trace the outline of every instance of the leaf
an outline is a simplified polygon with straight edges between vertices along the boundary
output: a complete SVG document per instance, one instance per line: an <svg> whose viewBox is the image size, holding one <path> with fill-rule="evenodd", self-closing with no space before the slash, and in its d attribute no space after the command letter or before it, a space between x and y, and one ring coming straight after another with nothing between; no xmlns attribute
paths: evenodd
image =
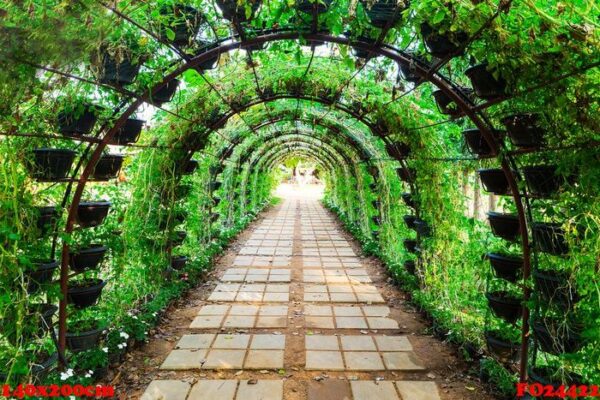
<svg viewBox="0 0 600 400"><path fill-rule="evenodd" d="M167 27L166 26L165 31L166 35L168 39L168 40L173 41L175 40L175 32L171 29Z"/></svg>
<svg viewBox="0 0 600 400"><path fill-rule="evenodd" d="M445 12L442 10L444 9L438 9L438 10L433 17L432 22L435 25L439 24L441 22L445 19Z"/></svg>

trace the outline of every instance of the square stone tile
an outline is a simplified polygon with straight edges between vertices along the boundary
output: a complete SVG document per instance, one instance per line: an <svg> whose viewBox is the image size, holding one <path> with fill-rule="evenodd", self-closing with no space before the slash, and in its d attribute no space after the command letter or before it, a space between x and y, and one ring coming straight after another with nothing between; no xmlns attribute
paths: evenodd
<svg viewBox="0 0 600 400"><path fill-rule="evenodd" d="M325 285L305 285L304 288L304 293L327 293L327 286Z"/></svg>
<svg viewBox="0 0 600 400"><path fill-rule="evenodd" d="M256 328L283 328L287 327L287 322L288 320L286 316L262 316L257 319Z"/></svg>
<svg viewBox="0 0 600 400"><path fill-rule="evenodd" d="M347 351L377 351L376 347L372 337L368 336L349 336L341 336L341 342L342 350Z"/></svg>
<svg viewBox="0 0 600 400"><path fill-rule="evenodd" d="M265 293L263 299L264 302L289 302L289 293Z"/></svg>
<svg viewBox="0 0 600 400"><path fill-rule="evenodd" d="M254 316L249 316L229 315L225 320L223 327L226 328L253 328L255 323L256 317Z"/></svg>
<svg viewBox="0 0 600 400"><path fill-rule="evenodd" d="M205 349L209 348L216 334L188 334L187 335L183 335L177 344L175 348L182 349Z"/></svg>
<svg viewBox="0 0 600 400"><path fill-rule="evenodd" d="M229 315L244 316L253 316L258 314L259 308L258 306L246 305L232 305L230 310Z"/></svg>
<svg viewBox="0 0 600 400"><path fill-rule="evenodd" d="M223 314L218 316L196 316L190 325L190 328L197 329L206 329L217 328L221 327L221 324L224 318Z"/></svg>
<svg viewBox="0 0 600 400"><path fill-rule="evenodd" d="M331 329L335 329L334 322L332 317L309 316L305 316L305 322L306 328L310 328Z"/></svg>
<svg viewBox="0 0 600 400"><path fill-rule="evenodd" d="M236 292L214 292L209 296L208 301L234 301L236 297Z"/></svg>
<svg viewBox="0 0 600 400"><path fill-rule="evenodd" d="M344 370L344 364L342 358L342 353L338 351L306 351L306 370L323 370L340 371Z"/></svg>
<svg viewBox="0 0 600 400"><path fill-rule="evenodd" d="M201 308L197 315L200 316L222 316L226 314L229 307L228 305L206 305Z"/></svg>
<svg viewBox="0 0 600 400"><path fill-rule="evenodd" d="M346 364L346 369L350 370L365 371L373 371L386 370L380 356L378 352L343 352Z"/></svg>
<svg viewBox="0 0 600 400"><path fill-rule="evenodd" d="M335 293L349 293L349 294L353 293L353 287L350 285L328 285L329 292L332 294Z"/></svg>
<svg viewBox="0 0 600 400"><path fill-rule="evenodd" d="M241 292L264 292L265 290L265 284L243 284L239 290Z"/></svg>
<svg viewBox="0 0 600 400"><path fill-rule="evenodd" d="M283 335L259 334L254 334L252 340L250 347L252 349L270 349L285 350L285 345L286 337Z"/></svg>
<svg viewBox="0 0 600 400"><path fill-rule="evenodd" d="M304 301L309 302L329 302L329 297L327 293L304 293Z"/></svg>
<svg viewBox="0 0 600 400"><path fill-rule="evenodd" d="M235 292L239 290L240 290L241 285L238 283L233 283L231 284L219 284L215 287L214 292Z"/></svg>
<svg viewBox="0 0 600 400"><path fill-rule="evenodd" d="M337 336L317 335L305 335L305 346L306 350L340 350Z"/></svg>
<svg viewBox="0 0 600 400"><path fill-rule="evenodd" d="M392 336L378 335L374 337L375 341L380 352L381 351L412 351L413 349L411 344L409 340L406 336Z"/></svg>
<svg viewBox="0 0 600 400"><path fill-rule="evenodd" d="M234 400L235 392L238 384L238 380L200 380L193 386L191 391L187 400Z"/></svg>
<svg viewBox="0 0 600 400"><path fill-rule="evenodd" d="M283 400L283 380L258 380L257 384L250 385L247 380L245 380L240 382L237 395L236 400Z"/></svg>
<svg viewBox="0 0 600 400"><path fill-rule="evenodd" d="M211 349L206 357L206 361L202 368L205 369L240 369L242 368L246 350L229 350Z"/></svg>
<svg viewBox="0 0 600 400"><path fill-rule="evenodd" d="M416 364L413 360L414 356L412 353L404 352L383 352L382 356L387 369L390 370L398 370L413 371L424 370L425 368L420 365Z"/></svg>
<svg viewBox="0 0 600 400"><path fill-rule="evenodd" d="M196 369L200 369L207 352L207 349L184 349L180 350L172 350L167 357L159 369L175 370Z"/></svg>
<svg viewBox="0 0 600 400"><path fill-rule="evenodd" d="M390 308L386 306L362 306L364 314L368 317L388 317L391 312Z"/></svg>
<svg viewBox="0 0 600 400"><path fill-rule="evenodd" d="M288 306L270 306L264 305L266 306L261 306L259 313L259 316L287 316L288 312Z"/></svg>
<svg viewBox="0 0 600 400"><path fill-rule="evenodd" d="M308 400L351 400L352 396L349 383L346 381L328 379L318 382L311 380L308 384Z"/></svg>
<svg viewBox="0 0 600 400"><path fill-rule="evenodd" d="M250 339L250 335L246 334L218 334L212 347L218 349L247 349Z"/></svg>
<svg viewBox="0 0 600 400"><path fill-rule="evenodd" d="M278 369L283 368L284 350L249 350L244 367L248 369Z"/></svg>
<svg viewBox="0 0 600 400"><path fill-rule="evenodd" d="M176 380L153 380L140 398L142 400L186 400L190 387L189 383Z"/></svg>
<svg viewBox="0 0 600 400"><path fill-rule="evenodd" d="M439 392L437 386L434 382L420 381L397 381L396 384L402 398L402 399L421 400L440 400Z"/></svg>
<svg viewBox="0 0 600 400"><path fill-rule="evenodd" d="M355 400L397 400L399 399L392 382L382 381L376 383L371 381L351 381L351 390ZM417 399L407 398L405 400L415 400Z"/></svg>
<svg viewBox="0 0 600 400"><path fill-rule="evenodd" d="M372 303L385 303L385 301L381 295L377 293L357 293L356 296L359 302Z"/></svg>
<svg viewBox="0 0 600 400"><path fill-rule="evenodd" d="M305 305L304 310L305 315L310 316L331 316L333 315L331 306L323 306L309 305Z"/></svg>
<svg viewBox="0 0 600 400"><path fill-rule="evenodd" d="M398 323L394 320L390 318L374 317L367 317L367 322L370 329L398 329L399 327Z"/></svg>
<svg viewBox="0 0 600 400"><path fill-rule="evenodd" d="M239 292L235 298L236 301L240 301L242 302L246 301L251 302L258 302L262 301L263 296L263 292Z"/></svg>
<svg viewBox="0 0 600 400"><path fill-rule="evenodd" d="M344 306L334 306L334 314L339 317L344 317L357 316L361 317L363 315L360 307Z"/></svg>
<svg viewBox="0 0 600 400"><path fill-rule="evenodd" d="M356 302L356 296L352 293L331 293L330 296L331 302Z"/></svg>
<svg viewBox="0 0 600 400"><path fill-rule="evenodd" d="M363 317L335 317L337 329L367 329L367 323Z"/></svg>

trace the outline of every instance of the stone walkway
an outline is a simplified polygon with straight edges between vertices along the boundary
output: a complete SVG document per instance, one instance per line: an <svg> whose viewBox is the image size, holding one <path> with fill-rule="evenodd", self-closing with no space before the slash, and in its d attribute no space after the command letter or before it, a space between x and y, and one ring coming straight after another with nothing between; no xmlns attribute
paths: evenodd
<svg viewBox="0 0 600 400"><path fill-rule="evenodd" d="M324 209L316 197L292 197L287 198L256 227L230 264L222 269L218 282L188 327L183 329L176 345L160 365L160 371L187 371L198 379L154 379L147 388L141 399L186 400L424 400L445 399L422 360L416 356L409 335L399 333L399 325L363 262L340 230L332 215Z"/></svg>

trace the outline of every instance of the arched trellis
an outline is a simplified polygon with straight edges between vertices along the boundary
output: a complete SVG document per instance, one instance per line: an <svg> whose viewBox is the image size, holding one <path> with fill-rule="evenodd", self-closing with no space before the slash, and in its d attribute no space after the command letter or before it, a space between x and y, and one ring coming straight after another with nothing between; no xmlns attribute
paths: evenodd
<svg viewBox="0 0 600 400"><path fill-rule="evenodd" d="M206 51L190 59L167 75L150 90L135 100L129 105L97 144L90 156L78 179L68 211L65 233L73 232L76 211L89 178L104 149L116 133L141 105L146 102L162 88L187 70L193 68L221 53L235 49L256 47L268 42L283 40L295 40L301 38L311 41L329 42L345 45L351 45L355 48L371 52L379 56L383 56L403 65L411 64L422 80L431 82L459 107L463 115L469 118L480 131L483 138L492 150L493 155L498 157L501 168L506 176L515 205L519 222L523 260L523 278L528 280L530 273L530 253L528 235L528 223L524 205L517 183L518 177L513 168L514 162L509 154L502 151L503 143L492 134L493 128L479 107L463 95L457 86L440 74L405 52L388 45L367 43L323 33L288 31L276 31L258 35L242 42L235 40L228 42L222 41ZM66 341L66 299L68 275L68 258L69 248L68 243L64 242L62 248L60 283L63 299L60 303L59 312L59 352L64 352ZM521 381L526 378L527 351L528 343L527 338L528 330L529 308L523 307L523 318L521 364ZM524 289L524 301L528 300L530 293L527 285ZM221 122L225 122L229 117L225 116Z"/></svg>

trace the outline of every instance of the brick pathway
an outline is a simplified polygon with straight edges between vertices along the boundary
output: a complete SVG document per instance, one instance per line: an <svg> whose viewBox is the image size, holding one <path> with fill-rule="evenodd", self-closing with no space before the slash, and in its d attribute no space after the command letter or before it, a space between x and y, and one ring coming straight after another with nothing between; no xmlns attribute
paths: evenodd
<svg viewBox="0 0 600 400"><path fill-rule="evenodd" d="M429 378L423 362L414 354L410 336L398 333L399 326L380 291L373 283L367 269L337 226L336 222L315 197L292 197L288 198L254 230L231 264L224 269L213 291L160 367L164 371L196 371L198 378L195 382L173 379L159 379L152 381L142 396L142 400L286 400L291 399L334 400L441 400L438 385ZM256 374L254 379L230 379L242 371ZM221 371L226 378L218 379L205 373ZM270 370L279 371L277 379L264 373ZM303 392L298 392L298 379L302 379ZM391 374L392 378L378 379Z"/></svg>

